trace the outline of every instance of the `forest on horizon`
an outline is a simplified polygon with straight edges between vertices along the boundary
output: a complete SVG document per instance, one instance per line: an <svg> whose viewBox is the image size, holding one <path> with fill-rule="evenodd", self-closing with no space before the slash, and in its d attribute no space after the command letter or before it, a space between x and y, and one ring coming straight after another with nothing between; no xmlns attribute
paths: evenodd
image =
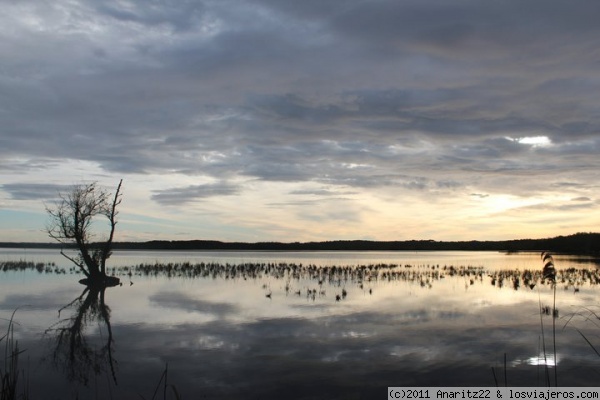
<svg viewBox="0 0 600 400"><path fill-rule="evenodd" d="M115 242L112 247L116 250L229 250L266 251L437 251L463 250L468 251L505 251L509 252L524 251L550 251L562 253L585 254L600 254L600 233L577 233L572 235L538 239L521 239L498 241L481 241L477 240L465 241L408 240L400 241L341 240L311 242L225 242L213 240L156 240L141 242ZM58 243L30 243L0 242L0 248L64 248L69 246Z"/></svg>

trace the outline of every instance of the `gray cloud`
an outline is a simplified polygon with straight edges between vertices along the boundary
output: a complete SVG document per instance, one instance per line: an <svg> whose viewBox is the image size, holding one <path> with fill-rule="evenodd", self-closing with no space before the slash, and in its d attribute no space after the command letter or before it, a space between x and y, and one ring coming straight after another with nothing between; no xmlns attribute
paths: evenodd
<svg viewBox="0 0 600 400"><path fill-rule="evenodd" d="M318 189L301 189L292 191L288 194L294 195L309 196L323 196L327 197L332 196L349 195L356 194L356 192L339 192L332 190L328 188L320 188Z"/></svg>
<svg viewBox="0 0 600 400"><path fill-rule="evenodd" d="M67 185L51 184L20 183L14 183L12 184L4 184L1 186L4 191L8 192L12 199L19 200L50 200L59 198L59 193L64 193L73 187Z"/></svg>
<svg viewBox="0 0 600 400"><path fill-rule="evenodd" d="M142 27L149 27L165 25L175 31L187 31L193 28L196 23L203 23L202 18L204 15L204 6L203 2L197 1L184 3L154 2L150 4L137 2L113 4L97 3L91 2L93 7L99 12L120 22L127 23L134 23Z"/></svg>
<svg viewBox="0 0 600 400"><path fill-rule="evenodd" d="M234 195L238 193L239 189L237 186L226 183L215 183L211 184L195 185L186 187L165 189L163 190L156 190L152 198L156 202L167 205L178 205L187 203L210 197Z"/></svg>
<svg viewBox="0 0 600 400"><path fill-rule="evenodd" d="M571 201L578 202L588 202L593 201L588 197L581 196L583 197L579 197L571 199Z"/></svg>

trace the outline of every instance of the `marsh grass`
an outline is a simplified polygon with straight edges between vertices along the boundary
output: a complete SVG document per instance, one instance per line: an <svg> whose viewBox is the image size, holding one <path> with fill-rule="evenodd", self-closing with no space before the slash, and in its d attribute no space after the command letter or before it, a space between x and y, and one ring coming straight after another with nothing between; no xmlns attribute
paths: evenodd
<svg viewBox="0 0 600 400"><path fill-rule="evenodd" d="M541 258L544 265L542 271L542 279L548 281L552 285L553 295L553 305L550 313L548 313L547 307L541 307L541 299L540 302L540 322L542 338L542 348L544 356L545 373L548 386L551 386L550 376L547 359L548 359L543 321L542 315L547 313L551 315L552 319L552 336L554 373L554 380L555 386L559 387L558 378L558 367L556 341L556 320L558 317L558 311L556 307L556 301L557 273L552 255L548 252L545 251L541 253Z"/></svg>
<svg viewBox="0 0 600 400"><path fill-rule="evenodd" d="M590 306L581 308L578 312L572 314L567 320L563 328L563 329L567 327L575 318L582 319L586 322L591 322L596 328L600 328L600 315L598 311L594 310L595 307L600 308L600 306ZM600 358L600 351L597 346L594 345L587 335L582 332L579 328L574 328L581 336L585 341L593 352Z"/></svg>
<svg viewBox="0 0 600 400"><path fill-rule="evenodd" d="M149 400L157 400L157 396L161 388L162 383L162 388L163 400L167 400L168 389L171 389L172 394L176 400L180 400L181 398L176 388L173 384L168 384L168 363L166 363L165 368L154 391L152 398ZM143 396L139 396L144 400L147 400Z"/></svg>
<svg viewBox="0 0 600 400"><path fill-rule="evenodd" d="M556 307L556 289L558 280L566 284L566 289L571 285L575 286L575 282L579 282L588 281L592 284L598 284L598 273L594 274L587 270L580 270L570 269L562 271L557 271L554 264L554 260L552 256L549 252L543 251L541 255L543 266L542 271L525 271L521 274L511 274L510 271L500 271L491 276L492 280L492 285L502 287L505 279L512 278L513 283L513 287L516 291L520 286L519 279L522 279L526 287L532 290L537 286L538 288L538 301L539 307L540 329L541 333L540 338L541 355L543 356L544 376L545 383L548 387L552 386L552 382L549 365L553 365L554 369L554 385L559 387L558 376L558 367L556 337L556 321L559 317L559 313ZM553 299L552 306L546 306L542 305L541 296L539 289L538 283L543 286L548 282L551 286ZM552 319L552 351L549 355L546 334L546 330L544 324L544 316L550 316ZM496 375L496 371L492 368L495 383L498 387L498 380ZM505 385L507 381L506 376L506 358L505 361ZM575 287L576 293L579 289ZM580 332L588 342L587 338Z"/></svg>
<svg viewBox="0 0 600 400"><path fill-rule="evenodd" d="M66 274L67 270L65 268L57 266L54 262L37 262L21 260L16 261L0 261L0 271L6 272L9 271L15 271L36 270L40 273L45 273Z"/></svg>
<svg viewBox="0 0 600 400"><path fill-rule="evenodd" d="M20 377L25 377L24 371L19 369L19 356L25 351L19 349L18 341L14 337L14 317L17 310L15 310L8 321L8 327L6 333L0 337L0 343L4 342L4 354L3 367L0 368L0 377L1 381L0 392L0 400L13 400L17 399L24 400L29 398L27 388L27 382L23 381L23 387L20 394L18 389Z"/></svg>
<svg viewBox="0 0 600 400"><path fill-rule="evenodd" d="M556 337L556 322L559 317L559 312L556 306L556 295L558 282L566 283L565 290L572 286L575 292L579 292L579 285L584 282L588 282L591 284L598 284L598 270L592 271L586 269L578 271L572 268L557 272L552 255L548 252L542 252L541 257L544 265L542 271L542 279L551 283L553 292L553 302L552 307L548 306L542 306L540 301L540 322L542 337L542 348L545 360L546 376L546 380L549 387L551 385L547 360L548 356L546 347L543 320L542 315L552 316L552 346L554 369L554 380L555 386L559 386L558 377L558 367ZM580 317L586 321L591 321L597 327L599 327L600 315L590 307L583 307L577 312L570 315L567 319L563 327L564 330L571 322L575 317ZM580 329L575 328L589 346L594 353L600 357L600 351Z"/></svg>

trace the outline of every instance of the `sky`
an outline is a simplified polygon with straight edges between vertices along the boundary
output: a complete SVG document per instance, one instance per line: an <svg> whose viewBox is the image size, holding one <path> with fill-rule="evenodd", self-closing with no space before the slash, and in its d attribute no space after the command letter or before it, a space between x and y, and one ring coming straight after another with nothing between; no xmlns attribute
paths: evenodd
<svg viewBox="0 0 600 400"><path fill-rule="evenodd" d="M94 182L112 192L123 178L123 195L115 241L211 239L229 241L412 240L496 240L549 237L596 230L600 222L600 27L600 2L540 0L370 0L218 0L194 1L20 0L0 3L0 241L48 242L46 209L74 185Z"/></svg>

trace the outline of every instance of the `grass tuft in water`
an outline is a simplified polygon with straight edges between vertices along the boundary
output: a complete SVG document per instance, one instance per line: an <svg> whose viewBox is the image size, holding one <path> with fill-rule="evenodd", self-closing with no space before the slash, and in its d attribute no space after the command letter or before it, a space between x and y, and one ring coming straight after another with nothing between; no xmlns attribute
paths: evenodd
<svg viewBox="0 0 600 400"><path fill-rule="evenodd" d="M23 384L23 389L20 394L18 390L20 377L24 376L24 372L19 369L19 356L25 351L19 349L18 341L14 337L14 317L17 310L14 310L8 322L8 327L6 332L0 339L0 343L4 342L4 355L3 366L0 367L0 400L25 400L29 398L26 383Z"/></svg>

